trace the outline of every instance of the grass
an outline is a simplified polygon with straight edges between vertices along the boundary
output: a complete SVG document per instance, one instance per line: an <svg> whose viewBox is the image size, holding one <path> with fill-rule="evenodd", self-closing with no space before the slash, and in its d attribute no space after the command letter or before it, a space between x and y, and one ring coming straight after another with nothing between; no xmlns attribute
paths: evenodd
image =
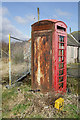
<svg viewBox="0 0 80 120"><path fill-rule="evenodd" d="M20 113L20 114L24 112L30 105L31 107L31 102L27 102L26 104L18 104L17 106L13 107L13 109L12 110L14 115L16 115Z"/></svg>
<svg viewBox="0 0 80 120"><path fill-rule="evenodd" d="M17 89L18 88L12 88L8 90L7 88L4 92L3 91L2 98L3 102L8 100L12 98L14 97L12 96L16 97L18 93L17 91L16 93Z"/></svg>
<svg viewBox="0 0 80 120"><path fill-rule="evenodd" d="M23 87L22 85L20 88L22 92L25 91L25 92L30 90L31 88L31 86L29 84L28 86L26 85Z"/></svg>
<svg viewBox="0 0 80 120"><path fill-rule="evenodd" d="M74 92L76 94L78 90L78 79L76 78L71 77L67 77L67 81L68 87L74 95Z"/></svg>
<svg viewBox="0 0 80 120"><path fill-rule="evenodd" d="M3 118L10 118L10 114L11 115L14 117L15 117L20 114L24 113L24 111L32 105L32 102L28 100L29 98L33 97L31 93L29 94L24 94L30 90L31 89L29 85L24 85L26 84L22 85L19 87L17 87L3 90L5 89L3 88L2 99L3 101L2 102L3 106L2 104L3 114L2 113ZM18 99L20 99L21 100L19 104ZM18 92L18 89L20 89L20 92Z"/></svg>
<svg viewBox="0 0 80 120"><path fill-rule="evenodd" d="M72 63L70 64L66 64L69 65L80 65L80 63Z"/></svg>
<svg viewBox="0 0 80 120"><path fill-rule="evenodd" d="M77 106L72 104L67 104L69 105L65 105L63 109L63 113L65 110L67 113L65 117L65 118L69 117L67 118L79 118L79 115L77 113ZM68 116L67 117L67 115L68 115Z"/></svg>
<svg viewBox="0 0 80 120"><path fill-rule="evenodd" d="M10 111L9 106L10 101L16 97L17 95L17 91L16 93L17 88L12 88L8 90L7 88L2 94L2 110L3 108L2 116L5 117L9 117L11 109Z"/></svg>
<svg viewBox="0 0 80 120"><path fill-rule="evenodd" d="M70 63L72 64L67 64L67 68L76 69L77 68L80 66L80 63ZM73 68L72 67L73 65Z"/></svg>

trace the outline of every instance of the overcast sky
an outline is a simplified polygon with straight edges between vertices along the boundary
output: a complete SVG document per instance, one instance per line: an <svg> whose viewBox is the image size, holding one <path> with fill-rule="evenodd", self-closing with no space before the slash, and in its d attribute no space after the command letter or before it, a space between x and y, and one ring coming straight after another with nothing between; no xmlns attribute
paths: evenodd
<svg viewBox="0 0 80 120"><path fill-rule="evenodd" d="M2 4L2 8L0 8L0 17L1 15L1 11L2 13L2 34L3 32L2 37L2 39L6 41L8 41L8 38L9 32L12 36L17 37L23 39L29 39L31 36L31 24L32 24L37 21L37 7L39 7L40 11L40 20L45 19L56 19L64 21L67 25L68 26L67 31L69 34L69 27L73 28L72 29L72 32L78 30L78 3L76 2L29 2L31 3L27 2L3 2ZM0 36L1 34L1 29L0 31Z"/></svg>

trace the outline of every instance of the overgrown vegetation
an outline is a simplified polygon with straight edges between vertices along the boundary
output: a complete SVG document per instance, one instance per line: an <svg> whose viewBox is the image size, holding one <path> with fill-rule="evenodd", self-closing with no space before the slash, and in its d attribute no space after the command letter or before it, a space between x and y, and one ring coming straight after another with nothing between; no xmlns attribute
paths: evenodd
<svg viewBox="0 0 80 120"><path fill-rule="evenodd" d="M15 117L16 116L19 114L23 113L26 108L27 110L27 107L31 106L31 102L29 100L28 102L28 97L32 97L29 95L30 96L26 96L26 98L24 98L25 96L24 92L25 94L25 90L27 92L30 88L30 86L24 85L22 85L22 87L21 85L19 89L19 87L15 87L10 89L4 89L6 90L3 89L2 99L3 109L3 118L10 118L10 115Z"/></svg>
<svg viewBox="0 0 80 120"><path fill-rule="evenodd" d="M78 83L77 78L72 77L68 76L68 86L67 86L70 90L64 95L59 95L61 94L55 95L53 91L44 94L40 92L35 92L35 93L28 90L31 90L31 76L26 77L23 82L20 86L17 82L15 86L9 89L5 88L5 86L3 86L2 98L2 102L3 108L2 106L3 112L3 118L79 118L79 111L80 103L78 103L78 98L77 94L78 92L77 85ZM58 110L54 108L54 104L56 99L60 97L61 96L64 100L64 107L62 111L58 111ZM71 74L73 74L74 73L70 71L71 69L70 67L72 67L70 63L69 68L70 68L68 72ZM74 66L73 66L74 69L76 67Z"/></svg>
<svg viewBox="0 0 80 120"><path fill-rule="evenodd" d="M59 93L56 97L54 94L54 92L50 92L45 94L43 94L39 92L30 92L31 88L30 83L28 85L24 83L20 86L15 87L10 89L5 89L5 87L3 87L3 103L2 101L3 105L3 118L12 118L10 117L14 118L18 117L19 118L60 118L58 117L63 118L79 118L77 104L77 94L75 93L71 93L73 92L63 95L61 95L64 100L64 107L62 111L58 111L58 110L54 108L54 103L56 99L60 96ZM71 89L70 86L69 88Z"/></svg>

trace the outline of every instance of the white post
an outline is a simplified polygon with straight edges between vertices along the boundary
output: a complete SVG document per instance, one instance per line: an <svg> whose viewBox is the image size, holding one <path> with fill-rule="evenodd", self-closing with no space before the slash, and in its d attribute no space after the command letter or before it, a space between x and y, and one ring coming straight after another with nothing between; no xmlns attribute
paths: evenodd
<svg viewBox="0 0 80 120"><path fill-rule="evenodd" d="M31 65L31 40L30 43L30 49L29 47L30 51L29 62L29 71L30 73Z"/></svg>

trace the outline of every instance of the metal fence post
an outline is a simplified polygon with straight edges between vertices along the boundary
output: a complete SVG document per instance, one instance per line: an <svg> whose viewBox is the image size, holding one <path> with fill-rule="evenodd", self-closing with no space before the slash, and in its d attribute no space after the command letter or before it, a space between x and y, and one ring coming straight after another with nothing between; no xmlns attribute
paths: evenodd
<svg viewBox="0 0 80 120"><path fill-rule="evenodd" d="M9 35L9 86L11 86L11 48L10 37L10 33Z"/></svg>

